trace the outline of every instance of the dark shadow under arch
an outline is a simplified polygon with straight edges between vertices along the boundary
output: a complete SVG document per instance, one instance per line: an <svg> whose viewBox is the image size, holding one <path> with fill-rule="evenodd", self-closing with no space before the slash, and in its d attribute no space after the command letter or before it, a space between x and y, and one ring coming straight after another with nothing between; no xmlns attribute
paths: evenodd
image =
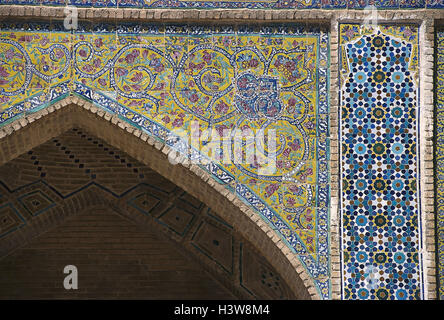
<svg viewBox="0 0 444 320"><path fill-rule="evenodd" d="M79 99L70 97L56 105L33 115L25 119L18 120L3 129L4 136L0 140L0 144L5 147L0 151L0 163L4 164L11 160L72 128L79 128L86 131L143 163L203 203L210 208L233 228L233 232L238 234L254 246L254 250L261 255L288 285L294 297L301 299L319 298L319 294L314 287L312 281L299 261L296 255L287 248L262 219L196 166L185 167L181 165L171 165L167 159L168 148L154 140L112 115ZM25 236L18 236L13 239L4 241L6 247L11 248L20 244L25 240ZM55 216L51 219L56 221L63 218L63 213L59 218ZM74 207L81 208L80 204L72 203ZM93 202L96 200L90 199L85 201Z"/></svg>

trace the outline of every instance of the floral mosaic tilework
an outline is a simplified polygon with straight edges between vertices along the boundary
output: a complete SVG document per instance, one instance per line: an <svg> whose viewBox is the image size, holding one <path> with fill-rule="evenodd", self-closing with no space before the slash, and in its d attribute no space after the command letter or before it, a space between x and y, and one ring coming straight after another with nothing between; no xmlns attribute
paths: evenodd
<svg viewBox="0 0 444 320"><path fill-rule="evenodd" d="M341 174L342 178L341 204L343 299L423 299L420 227L419 180L419 156L417 152L419 99L418 78L418 27L413 25L396 26L382 25L374 29L353 24L341 24L340 28L341 128Z"/></svg>
<svg viewBox="0 0 444 320"><path fill-rule="evenodd" d="M40 0L36 1L32 0L0 0L0 4L14 4L49 5L58 6L67 4L82 7L122 7L145 8L201 8L205 9L224 8L279 9L293 8L302 9L363 9L368 6L374 6L379 9L420 8L444 8L443 0L237 0L233 1L229 0L210 1L202 0L195 1L177 0Z"/></svg>
<svg viewBox="0 0 444 320"><path fill-rule="evenodd" d="M326 299L330 297L329 216L329 171L328 76L329 60L328 33L322 29L303 26L230 27L222 26L207 27L176 25L132 25L83 24L75 33L65 32L60 24L19 24L7 23L0 30L0 99L2 108L0 123L5 123L46 106L68 94L75 94L111 112L184 154L187 152L187 138L197 125L200 130L211 130L220 136L227 137L226 132L254 133L276 131L277 150L272 152L267 144L259 145L257 154L248 153L256 147L252 141L245 140L239 149L232 149L233 153L248 161L235 162L232 157L224 161L224 149L210 138L201 138L198 145L192 145L190 156L193 160L209 160L207 149L212 148L216 160L201 162L201 167L261 215L291 249L295 251L313 279L322 297ZM271 164L276 171L264 170Z"/></svg>
<svg viewBox="0 0 444 320"><path fill-rule="evenodd" d="M438 273L439 287L439 299L444 300L444 31L439 29L436 35L436 52L437 56L436 75L436 114L435 118L436 138L435 152L436 170L436 180L437 228Z"/></svg>
<svg viewBox="0 0 444 320"><path fill-rule="evenodd" d="M69 34L57 39L51 37L52 33L48 23L32 23L23 26L22 30L15 32L7 32L1 31L0 45L0 103L2 107L0 111L0 122L7 122L17 116L36 111L65 96L69 93L68 84L71 73L70 62L71 38ZM28 30L35 30L32 34Z"/></svg>

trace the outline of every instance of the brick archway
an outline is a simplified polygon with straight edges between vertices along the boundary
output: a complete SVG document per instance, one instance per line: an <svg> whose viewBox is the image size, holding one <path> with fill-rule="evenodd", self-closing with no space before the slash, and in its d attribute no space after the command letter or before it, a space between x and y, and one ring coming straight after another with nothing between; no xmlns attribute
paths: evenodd
<svg viewBox="0 0 444 320"><path fill-rule="evenodd" d="M236 290L221 284L218 278L203 270L199 263L195 263L182 248L162 239L151 229L129 221L107 205L94 205L63 219L60 225L49 227L41 234L0 260L0 299L149 299L211 299L218 300L235 299L241 296ZM67 275L63 272L67 265L75 266L77 271L77 290L65 290L64 280Z"/></svg>
<svg viewBox="0 0 444 320"><path fill-rule="evenodd" d="M166 146L148 136L117 117L106 112L76 97L68 97L52 106L31 115L19 119L4 127L1 132L0 143L2 147L0 153L0 164L2 165L22 154L63 133L72 128L80 128L146 165L209 207L233 228L234 232L253 244L258 253L266 259L270 265L288 285L293 297L305 299L309 298L318 299L319 295L306 271L294 253L290 251L269 226L254 212L197 166L171 165L167 158L170 148ZM23 238L15 237L9 242L10 248L20 244ZM75 200L72 204L73 208L82 208ZM55 222L58 217L54 216Z"/></svg>

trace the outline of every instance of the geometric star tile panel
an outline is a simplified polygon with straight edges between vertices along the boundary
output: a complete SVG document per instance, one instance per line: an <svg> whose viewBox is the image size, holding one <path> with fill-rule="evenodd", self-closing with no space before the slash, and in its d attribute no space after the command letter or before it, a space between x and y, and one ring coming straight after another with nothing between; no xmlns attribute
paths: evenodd
<svg viewBox="0 0 444 320"><path fill-rule="evenodd" d="M435 121L436 135L435 155L436 161L436 192L437 230L436 229L437 236L438 266L439 292L439 299L444 300L444 32L440 29L436 34L436 64L436 109Z"/></svg>
<svg viewBox="0 0 444 320"><path fill-rule="evenodd" d="M171 8L184 9L203 8L207 9L218 8L223 8L276 9L296 8L299 9L362 9L369 5L373 5L379 9L419 8L440 8L444 7L442 0L348 0L251 0L221 0L211 1L201 0L197 1L177 0L68 0L67 4L80 7L110 7L155 8ZM45 0L41 1L27 0L0 0L0 4L40 4L56 6L65 6L65 0Z"/></svg>
<svg viewBox="0 0 444 320"><path fill-rule="evenodd" d="M0 59L5 62L0 66L0 126L29 112L34 112L70 94L79 96L114 114L195 161L201 159L200 166L259 214L297 255L313 279L317 289L323 298L330 298L329 209L328 163L329 159L328 34L323 28L304 25L228 26L167 25L157 24L83 24L73 32L67 32L59 21L48 23L4 23L0 28ZM206 130L231 142L232 152L245 161L235 161L217 141L202 136L198 144L187 150L186 141L197 125L200 130ZM276 147L273 151L267 143L255 144L246 139L238 150L227 132L239 132L243 135L264 133L266 137L273 129L276 133ZM159 218L170 219L166 224L176 223L174 214ZM266 160L276 170L267 171ZM182 226L176 226L177 232L182 233ZM249 150L257 150L253 156Z"/></svg>
<svg viewBox="0 0 444 320"><path fill-rule="evenodd" d="M395 299L410 300L423 298L423 288L421 256L421 219L419 199L419 156L418 152L419 76L418 66L419 52L418 25L381 25L374 28L355 24L340 24L341 134L341 166L342 186L341 190L342 242L342 294L344 299Z"/></svg>

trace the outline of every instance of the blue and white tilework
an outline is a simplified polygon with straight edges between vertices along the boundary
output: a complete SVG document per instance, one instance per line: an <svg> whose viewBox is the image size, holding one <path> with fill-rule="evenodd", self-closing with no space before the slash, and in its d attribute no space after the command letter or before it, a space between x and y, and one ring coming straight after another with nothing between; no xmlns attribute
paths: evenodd
<svg viewBox="0 0 444 320"><path fill-rule="evenodd" d="M341 88L340 100L341 148L341 177L342 293L343 299L423 299L421 252L421 219L419 198L418 137L419 132L418 45L418 27L414 25L366 27L352 24L341 24L340 28Z"/></svg>

